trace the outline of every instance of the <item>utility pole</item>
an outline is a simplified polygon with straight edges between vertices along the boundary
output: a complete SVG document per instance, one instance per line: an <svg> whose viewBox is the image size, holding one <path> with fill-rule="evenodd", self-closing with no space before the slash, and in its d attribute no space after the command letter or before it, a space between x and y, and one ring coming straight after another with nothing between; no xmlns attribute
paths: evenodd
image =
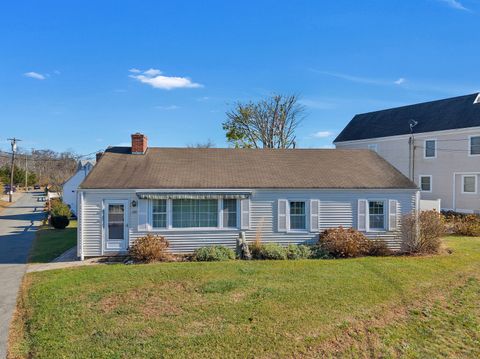
<svg viewBox="0 0 480 359"><path fill-rule="evenodd" d="M409 176L411 180L411 181L415 182L415 141L414 132L413 128L417 125L418 125L418 121L411 119L409 122L410 131L409 146Z"/></svg>
<svg viewBox="0 0 480 359"><path fill-rule="evenodd" d="M28 187L28 168L27 159L27 155L25 152L25 191L27 191Z"/></svg>
<svg viewBox="0 0 480 359"><path fill-rule="evenodd" d="M21 141L21 140L14 137L14 138L7 139L11 141L12 156L11 165L10 185L9 194L9 202L13 202L13 188L14 172L14 168L15 154L17 147L17 142Z"/></svg>

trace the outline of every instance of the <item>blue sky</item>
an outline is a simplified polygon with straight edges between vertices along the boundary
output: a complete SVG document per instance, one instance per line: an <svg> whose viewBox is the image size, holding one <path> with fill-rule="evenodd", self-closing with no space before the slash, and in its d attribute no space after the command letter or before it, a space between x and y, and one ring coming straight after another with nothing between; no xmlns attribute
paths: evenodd
<svg viewBox="0 0 480 359"><path fill-rule="evenodd" d="M7 138L13 136L23 139L22 146L28 148L50 148L60 151L70 149L80 154L86 154L108 146L128 143L132 132L145 132L151 146L182 146L211 139L220 147L227 146L221 126L227 110L237 101L255 100L275 93L297 93L307 109L307 117L298 131L298 146L303 147L326 147L354 114L395 106L471 93L480 89L478 26L480 22L480 0L259 1L43 1L3 1L0 9L0 149L8 150Z"/></svg>

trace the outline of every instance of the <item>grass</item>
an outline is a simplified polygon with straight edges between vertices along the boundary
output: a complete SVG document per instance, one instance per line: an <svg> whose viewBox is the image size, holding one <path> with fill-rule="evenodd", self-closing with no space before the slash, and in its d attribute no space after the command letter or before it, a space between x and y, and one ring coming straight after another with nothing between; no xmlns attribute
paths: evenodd
<svg viewBox="0 0 480 359"><path fill-rule="evenodd" d="M480 357L480 238L450 237L445 241L454 253L421 257L376 257L341 260L270 261L199 263L171 263L144 265L114 265L76 268L27 274L10 336L10 358L93 357L97 358L218 357L411 357Z"/></svg>
<svg viewBox="0 0 480 359"><path fill-rule="evenodd" d="M62 230L53 228L45 225L36 232L36 237L33 243L29 256L29 263L45 263L51 261L69 249L76 245L77 228L77 222L74 220L70 222L68 227Z"/></svg>

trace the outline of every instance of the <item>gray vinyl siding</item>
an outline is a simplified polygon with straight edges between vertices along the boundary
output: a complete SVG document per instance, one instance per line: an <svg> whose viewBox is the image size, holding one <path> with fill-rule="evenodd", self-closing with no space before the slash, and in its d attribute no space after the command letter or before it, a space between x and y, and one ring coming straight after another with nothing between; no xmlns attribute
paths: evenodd
<svg viewBox="0 0 480 359"><path fill-rule="evenodd" d="M368 190L272 190L258 189L253 191L250 200L250 228L244 231L248 241L253 241L258 237L265 243L275 242L285 245L292 243L315 243L318 239L318 231L296 231L278 232L277 208L279 199L307 201L307 228L310 228L309 204L311 199L319 200L319 214L318 218L320 231L329 228L342 226L357 228L357 204L359 199L381 199L386 200L393 199L397 200L397 220L399 224L402 215L410 212L416 207L416 190ZM134 208L130 206L128 215L129 221L128 225L129 241L130 245L136 238L152 232L166 237L170 244L171 251L177 253L188 253L202 246L217 245L222 245L234 248L241 229L171 230L138 231L138 206ZM84 199L79 220L79 231L83 244L83 251L84 257L106 255L102 250L103 222L103 201L110 199L125 199L131 203L134 199L138 204L139 199L133 191L110 191L100 192L84 190ZM366 232L367 237L374 239L384 239L392 249L401 249L401 238L399 230L392 232Z"/></svg>

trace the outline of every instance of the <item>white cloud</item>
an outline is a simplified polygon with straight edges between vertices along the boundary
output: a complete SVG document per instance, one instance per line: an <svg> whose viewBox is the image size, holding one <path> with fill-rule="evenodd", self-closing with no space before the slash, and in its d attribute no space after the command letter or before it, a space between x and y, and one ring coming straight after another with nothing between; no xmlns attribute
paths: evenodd
<svg viewBox="0 0 480 359"><path fill-rule="evenodd" d="M185 77L171 77L162 75L161 71L156 69L150 69L143 72L139 70L141 72L132 72L136 75L129 75L130 77L135 79L145 84L151 85L152 87L161 89L168 90L179 88L196 88L203 87L203 85L196 83L192 82L189 78ZM129 69L130 72L137 69Z"/></svg>
<svg viewBox="0 0 480 359"><path fill-rule="evenodd" d="M129 72L134 73L138 73L142 72L138 69L136 68L133 68L129 69Z"/></svg>
<svg viewBox="0 0 480 359"><path fill-rule="evenodd" d="M46 78L46 76L36 72L31 71L33 72L30 72L24 73L24 76L27 77L39 80L45 80Z"/></svg>
<svg viewBox="0 0 480 359"><path fill-rule="evenodd" d="M162 110L175 110L180 108L179 106L175 105L170 105L166 106L155 106L155 108Z"/></svg>
<svg viewBox="0 0 480 359"><path fill-rule="evenodd" d="M145 75L153 77L156 76L161 75L162 72L160 70L151 68L151 69L148 70L144 72Z"/></svg>
<svg viewBox="0 0 480 359"><path fill-rule="evenodd" d="M466 11L470 11L470 9L466 8L460 1L456 0L438 0L446 4L450 7L454 9Z"/></svg>
<svg viewBox="0 0 480 359"><path fill-rule="evenodd" d="M333 136L333 132L329 131L318 131L312 135L312 137L317 138L325 138Z"/></svg>
<svg viewBox="0 0 480 359"><path fill-rule="evenodd" d="M404 78L399 78L398 80L394 81L395 84L400 85L406 82L406 79Z"/></svg>

